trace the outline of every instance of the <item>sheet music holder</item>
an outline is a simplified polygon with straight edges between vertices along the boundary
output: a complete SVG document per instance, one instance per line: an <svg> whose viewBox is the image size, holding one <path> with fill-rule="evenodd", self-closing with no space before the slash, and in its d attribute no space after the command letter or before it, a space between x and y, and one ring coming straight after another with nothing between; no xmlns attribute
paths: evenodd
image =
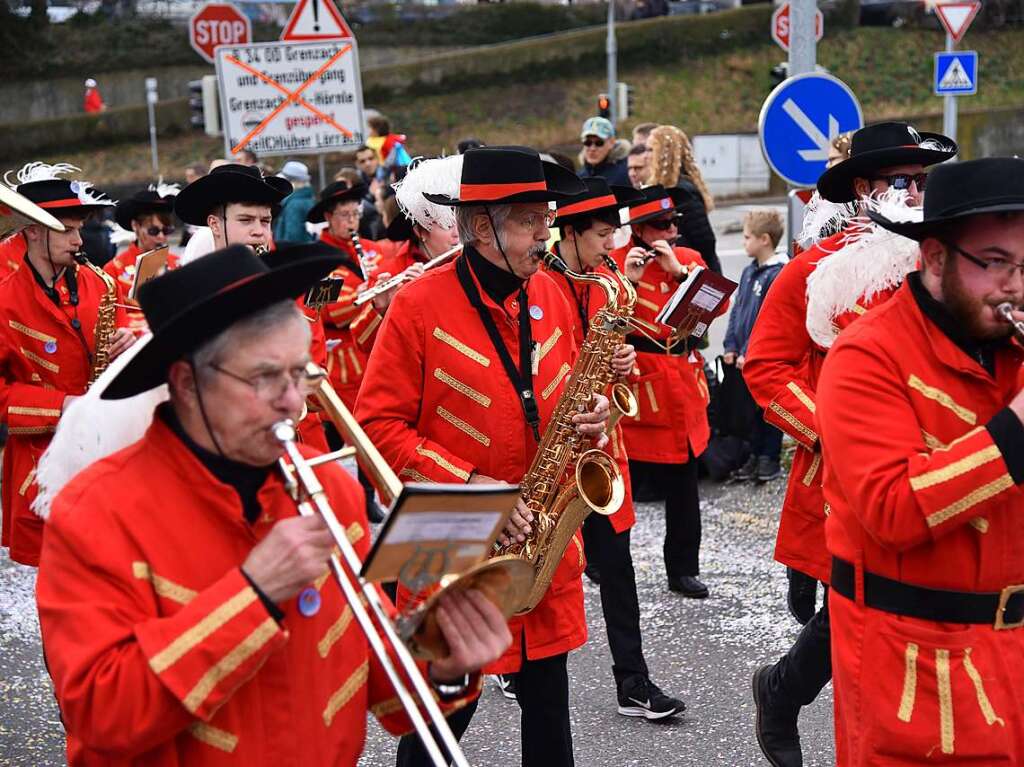
<svg viewBox="0 0 1024 767"><path fill-rule="evenodd" d="M337 301L340 296L341 291L344 284L344 279L337 277L327 277L313 285L307 292L304 299L305 306L317 311L321 310L326 305Z"/></svg>
<svg viewBox="0 0 1024 767"><path fill-rule="evenodd" d="M169 247L165 244L139 255L135 262L135 272L132 284L128 293L128 298L133 301L137 301L137 294L140 287L147 282L163 273L166 269L169 252Z"/></svg>
<svg viewBox="0 0 1024 767"><path fill-rule="evenodd" d="M720 312L725 302L737 288L737 283L705 267L694 266L656 317L656 321L675 329L679 337L692 336L699 338L703 336L712 321Z"/></svg>
<svg viewBox="0 0 1024 767"><path fill-rule="evenodd" d="M486 558L496 538L503 529L520 494L518 485L494 484L454 484L410 483L403 486L363 566L361 575L370 582L400 581L415 593L451 574L462 574Z"/></svg>

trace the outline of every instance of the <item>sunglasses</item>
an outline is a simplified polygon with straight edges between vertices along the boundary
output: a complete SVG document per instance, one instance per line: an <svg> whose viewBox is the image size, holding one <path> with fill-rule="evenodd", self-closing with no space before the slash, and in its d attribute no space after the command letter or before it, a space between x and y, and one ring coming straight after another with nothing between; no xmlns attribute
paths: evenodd
<svg viewBox="0 0 1024 767"><path fill-rule="evenodd" d="M152 226L148 227L145 231L151 237L155 237L161 234L168 237L176 231L176 227L172 225L169 226L160 227Z"/></svg>
<svg viewBox="0 0 1024 767"><path fill-rule="evenodd" d="M646 222L646 226L659 231L665 231L674 226L678 227L682 219L682 216L674 216L667 219L659 219Z"/></svg>
<svg viewBox="0 0 1024 767"><path fill-rule="evenodd" d="M606 143L604 139L596 138L587 138L581 143L585 147L602 147Z"/></svg>
<svg viewBox="0 0 1024 767"><path fill-rule="evenodd" d="M897 190L908 190L912 182L915 183L918 191L924 191L927 179L927 174L922 173L918 174L896 174L885 176L877 176L872 179L874 181L886 181L890 187Z"/></svg>

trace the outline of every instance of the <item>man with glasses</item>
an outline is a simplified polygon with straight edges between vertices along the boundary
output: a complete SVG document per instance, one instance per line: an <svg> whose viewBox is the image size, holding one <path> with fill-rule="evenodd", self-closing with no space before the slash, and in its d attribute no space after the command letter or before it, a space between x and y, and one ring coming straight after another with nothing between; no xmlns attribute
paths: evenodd
<svg viewBox="0 0 1024 767"><path fill-rule="evenodd" d="M708 597L708 587L698 578L701 531L697 460L708 444L710 432L707 416L708 392L701 355L683 338L677 338L663 325L664 332L653 338L638 333L627 336L627 342L636 349L639 376L631 382L639 403L638 416L621 421L634 485L642 474L665 500L666 529L663 553L669 590L698 600ZM651 323L693 266L706 266L697 251L671 245L678 235L678 206L685 202L684 192L655 185L642 189L640 199L629 203L628 213L632 236L629 243L611 254L623 272L637 287L636 316Z"/></svg>
<svg viewBox="0 0 1024 767"><path fill-rule="evenodd" d="M843 766L884 764L1019 764L1024 758L1024 719L1016 673L1024 645L1024 553L1018 528L1024 505L1024 403L1021 336L1008 321L1024 319L1024 159L990 158L937 167L930 175L923 219L914 224L873 216L881 226L919 243L920 265L884 307L869 314L839 338L825 362L818 385L818 425L825 450L825 499L831 510L826 529L831 568L837 764Z"/></svg>
<svg viewBox="0 0 1024 767"><path fill-rule="evenodd" d="M571 310L551 278L539 270L553 217L547 203L585 191L584 183L559 165L542 161L537 151L514 147L485 147L465 152L458 197L425 194L431 202L455 207L464 252L452 263L431 270L398 292L381 326L356 408L356 416L387 461L404 480L480 483L518 482L528 469L561 394L576 355ZM586 641L581 575L584 567L583 547L578 530L569 542L545 596L531 612L510 619L513 645L486 673L517 674L517 698L521 711L522 764L531 767L567 767L573 764L567 655ZM600 448L606 444L607 398L596 394L591 410L573 415L577 431ZM521 500L501 540L524 541L536 519ZM421 747L409 738L399 748L398 763L404 767L429 764ZM471 705L449 718L454 731L461 737L476 706Z"/></svg>
<svg viewBox="0 0 1024 767"><path fill-rule="evenodd" d="M113 277L128 291L134 282L136 261L139 255L168 244L169 238L176 230L173 213L174 201L179 191L178 186L173 184L158 184L138 192L128 199L119 201L115 208L115 220L121 228L134 232L135 241L104 265L104 270ZM176 264L176 258L168 253L167 269L173 269Z"/></svg>
<svg viewBox="0 0 1024 767"><path fill-rule="evenodd" d="M386 674L326 567L336 544L319 516L301 517L276 464L284 451L271 427L297 417L319 378L307 373L311 330L293 301L336 265L337 254L314 243L280 253L281 265L272 269L242 245L218 251L145 284L139 297L154 335L105 387L102 397L122 400L167 384L166 402L139 413L127 406L118 413L149 424L143 438L90 465L59 491L50 507L37 594L44 649L67 737L67 762L73 767L101 764L169 765L278 765L290 762L355 767L364 743L367 711L372 710L389 733L400 734L411 728ZM475 697L480 680L464 676L500 655L511 640L499 610L472 592L444 603L439 623L452 652L425 667L447 712ZM368 555L370 537L358 487L336 463L316 468L326 497L360 557Z"/></svg>
<svg viewBox="0 0 1024 767"><path fill-rule="evenodd" d="M644 144L637 144L632 147L627 158L627 168L630 185L635 189L640 189L645 185L648 175L648 170L650 159L650 151Z"/></svg>
<svg viewBox="0 0 1024 767"><path fill-rule="evenodd" d="M627 170L626 157L630 149L629 141L617 140L614 127L608 119L601 117L591 117L584 122L580 137L582 146L579 159L581 167L578 175L583 178L601 175L609 185L631 186Z"/></svg>
<svg viewBox="0 0 1024 767"><path fill-rule="evenodd" d="M857 216L842 230L798 255L783 268L764 301L751 335L743 375L754 400L764 411L766 420L794 439L796 446L776 542L775 559L787 567L789 575L787 601L791 613L804 627L789 652L773 665L762 666L755 674L753 692L757 708L756 736L763 751L774 766L787 767L803 764L797 724L800 708L813 702L831 677L828 600L816 611L817 582L829 583L830 565L825 543L826 505L822 496L822 448L814 416L822 414L815 393L825 355L839 332L893 295L917 261L913 244L871 225L866 213L887 192L886 205L901 207L904 215L912 218L923 200L926 167L951 159L957 151L954 141L937 134L922 134L908 124L891 122L865 127L852 135L850 157L829 167L818 180L819 195L830 203L857 204Z"/></svg>

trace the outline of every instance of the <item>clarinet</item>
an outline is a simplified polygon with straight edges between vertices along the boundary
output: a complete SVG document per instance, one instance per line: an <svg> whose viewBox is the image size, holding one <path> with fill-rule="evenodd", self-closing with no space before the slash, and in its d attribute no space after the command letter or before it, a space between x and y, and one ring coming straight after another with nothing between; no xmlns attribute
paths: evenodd
<svg viewBox="0 0 1024 767"><path fill-rule="evenodd" d="M357 258L362 274L364 280L368 280L373 271L375 271L375 265L369 264L357 231L353 230L351 233L351 241L356 252Z"/></svg>

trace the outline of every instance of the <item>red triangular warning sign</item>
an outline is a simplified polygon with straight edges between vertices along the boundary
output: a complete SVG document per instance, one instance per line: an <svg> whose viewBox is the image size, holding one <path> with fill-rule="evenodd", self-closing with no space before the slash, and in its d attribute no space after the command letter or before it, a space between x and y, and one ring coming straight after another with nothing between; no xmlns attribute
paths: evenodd
<svg viewBox="0 0 1024 767"><path fill-rule="evenodd" d="M935 6L935 11L941 23L955 42L960 42L981 7L981 2L953 2L951 3L940 3Z"/></svg>
<svg viewBox="0 0 1024 767"><path fill-rule="evenodd" d="M299 0L294 9L285 27L280 40L303 41L324 40L355 37L350 28L331 0Z"/></svg>

